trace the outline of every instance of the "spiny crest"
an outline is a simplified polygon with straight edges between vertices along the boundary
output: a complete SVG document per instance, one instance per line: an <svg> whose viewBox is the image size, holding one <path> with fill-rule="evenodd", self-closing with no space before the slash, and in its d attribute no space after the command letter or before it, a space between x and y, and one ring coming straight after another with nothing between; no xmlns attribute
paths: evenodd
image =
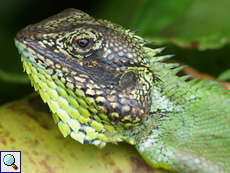
<svg viewBox="0 0 230 173"><path fill-rule="evenodd" d="M186 75L179 78L183 81L185 81L193 76L194 75Z"/></svg>
<svg viewBox="0 0 230 173"><path fill-rule="evenodd" d="M188 82L190 85L194 85L196 83L198 83L196 82L200 79L198 78L196 78Z"/></svg>
<svg viewBox="0 0 230 173"><path fill-rule="evenodd" d="M200 81L194 85L194 87L199 88L203 87L204 85L208 80L208 78L205 79L201 81Z"/></svg>
<svg viewBox="0 0 230 173"><path fill-rule="evenodd" d="M188 83L192 84L190 83L193 83L193 87L197 88L198 89L209 90L214 91L218 91L222 93L223 94L229 94L230 90L223 90L221 83L217 83L216 81L212 81L212 79L210 82L209 78L207 78L198 82L196 82L200 79L199 78L195 78L197 79L194 79L188 82Z"/></svg>
<svg viewBox="0 0 230 173"><path fill-rule="evenodd" d="M188 66L180 66L178 67L174 69L173 68L171 72L176 75L178 72L182 70L186 67Z"/></svg>
<svg viewBox="0 0 230 173"><path fill-rule="evenodd" d="M161 53L166 47L159 48L155 49L152 49L148 47L144 46L144 44L143 43L143 48L150 58L150 65L151 67L151 63L162 62L174 56L175 55L154 56ZM219 91L221 88L221 84L209 84L208 82L208 78L198 82L199 78L197 78L186 82L191 85L193 86L191 87L201 88L205 90ZM175 75L186 67L188 66L179 66L179 64L177 63L164 63L164 67L172 70L170 71ZM186 75L178 78L182 81L185 81L194 75ZM224 91L220 91L224 94L228 94L230 91L230 90L222 90ZM142 40L147 41L142 38L138 36L135 37L140 40L140 43ZM132 31L128 33L134 34L138 32L139 31Z"/></svg>

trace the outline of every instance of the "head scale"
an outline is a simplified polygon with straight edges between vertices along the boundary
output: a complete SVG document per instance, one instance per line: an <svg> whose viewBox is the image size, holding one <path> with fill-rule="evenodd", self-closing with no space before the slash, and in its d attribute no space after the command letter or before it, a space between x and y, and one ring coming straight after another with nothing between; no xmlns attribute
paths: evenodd
<svg viewBox="0 0 230 173"><path fill-rule="evenodd" d="M97 145L102 147L106 142L119 140L118 134L122 129L140 124L146 117L150 111L151 101L151 91L154 81L154 77L152 72L149 67L148 62L149 57L143 48L143 44L144 40L118 25L105 20L97 20L78 10L72 9L68 9L56 15L22 29L17 35L15 41L20 53L22 54L24 66L36 90L38 90L44 102L47 102L60 129L65 136L69 134L75 139L79 141Z"/></svg>

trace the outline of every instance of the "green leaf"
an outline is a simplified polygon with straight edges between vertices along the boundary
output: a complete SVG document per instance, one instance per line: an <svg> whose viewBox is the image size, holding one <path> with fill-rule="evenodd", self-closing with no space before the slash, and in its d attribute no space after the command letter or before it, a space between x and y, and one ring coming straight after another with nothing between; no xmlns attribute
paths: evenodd
<svg viewBox="0 0 230 173"><path fill-rule="evenodd" d="M229 80L230 80L230 69L227 70L223 72L218 76L218 80L224 81Z"/></svg>
<svg viewBox="0 0 230 173"><path fill-rule="evenodd" d="M230 4L230 0L215 1L217 0L179 0L175 1L167 0L162 1L160 0L128 1L118 0L120 1L107 2L103 2L97 11L97 15L104 19L104 15L108 19L125 27L132 30L140 30L140 35L150 40L154 40L159 44L173 43L181 47L196 48L201 50L218 48L222 47L230 42L230 37L229 33L230 29L230 24L229 20L230 12L229 8Z"/></svg>
<svg viewBox="0 0 230 173"><path fill-rule="evenodd" d="M139 30L141 35L148 36L152 36L158 33L164 28L168 26L177 20L180 16L184 14L190 6L194 0L179 0L175 1L167 0L161 1L163 0L146 0L142 1L136 0L130 0L126 1L122 0L118 0L116 1L104 1L98 6L99 10L97 10L95 16L102 18L105 18L112 21L121 25L128 29L135 30ZM118 11L119 8L119 13Z"/></svg>
<svg viewBox="0 0 230 173"><path fill-rule="evenodd" d="M230 42L230 37L229 33L230 29L230 22L227 22L230 15L229 7L230 5L230 1L226 0L219 1L211 0L196 0L177 22L174 23L167 28L162 31L161 32L160 36L172 38L171 42L183 47L191 47L198 48L201 50L217 48L221 47L225 45Z"/></svg>
<svg viewBox="0 0 230 173"><path fill-rule="evenodd" d="M24 72L24 74L14 73L7 72L0 69L0 79L6 82L11 83L25 84L29 84L30 82L29 77L28 79L28 74L27 76Z"/></svg>

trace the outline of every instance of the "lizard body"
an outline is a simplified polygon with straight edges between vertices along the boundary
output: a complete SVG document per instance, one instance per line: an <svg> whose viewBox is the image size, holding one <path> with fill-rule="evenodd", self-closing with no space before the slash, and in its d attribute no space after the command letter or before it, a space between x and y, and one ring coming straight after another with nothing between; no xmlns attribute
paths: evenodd
<svg viewBox="0 0 230 173"><path fill-rule="evenodd" d="M175 64L167 64L162 62L171 56L155 56L164 49L151 49L143 46L149 42L120 26L106 20L97 20L79 10L69 9L36 24L30 25L18 33L15 39L15 43L22 57L23 65L35 89L41 96L44 102L48 104L53 114L54 120L65 137L69 135L77 141L103 147L109 142L125 141L136 146L137 150L150 165L177 172L230 172L230 121L230 98L228 92L220 91L218 85L210 85L204 86L205 80L198 83L194 80L185 82L188 76L178 77L175 74L182 69Z"/></svg>

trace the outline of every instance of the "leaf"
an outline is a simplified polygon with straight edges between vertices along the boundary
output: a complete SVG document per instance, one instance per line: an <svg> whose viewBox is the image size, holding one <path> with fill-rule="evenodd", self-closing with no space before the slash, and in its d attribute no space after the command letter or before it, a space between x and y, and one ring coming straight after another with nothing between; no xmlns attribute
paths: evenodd
<svg viewBox="0 0 230 173"><path fill-rule="evenodd" d="M118 145L108 144L105 148L100 149L92 145L81 144L70 137L64 138L61 134L58 128L54 123L52 116L47 107L35 93L23 99L9 103L0 107L0 115L1 119L0 126L0 147L1 151L21 151L22 155L22 172L48 172L52 173L73 172L149 172L162 173L167 171L153 169L148 165L147 165L137 152L134 147L125 143L119 143Z"/></svg>
<svg viewBox="0 0 230 173"><path fill-rule="evenodd" d="M228 17L230 14L229 8L230 4L230 1L226 0L219 1L211 0L196 0L177 22L174 23L167 28L166 28L161 32L160 36L167 37L171 37L171 42L172 42L182 47L190 47L197 48L201 50L217 48L222 47L230 42L230 37L229 33L230 27L230 23L225 21L228 21Z"/></svg>
<svg viewBox="0 0 230 173"><path fill-rule="evenodd" d="M173 43L181 47L196 48L201 50L210 49L214 49L222 47L230 42L230 37L229 33L230 29L230 23L228 18L230 15L229 6L230 8L230 0L224 0L220 1L212 0L189 0L185 1L181 0L174 1L166 0L162 1L158 0L132 1L124 1L121 0L115 1L111 5L110 1L101 3L101 9L96 11L102 17L106 16L110 20L116 23L118 23L131 30L140 30L140 35L147 39L156 41L159 44Z"/></svg>
<svg viewBox="0 0 230 173"><path fill-rule="evenodd" d="M160 31L164 28L168 26L175 21L182 15L184 14L194 0L186 0L188 1L181 0L177 0L177 2L169 0L163 0L165 1L157 0L146 0L142 1L136 0L130 0L126 1L120 0L115 1L102 1L98 8L100 9L95 12L96 17L105 18L112 21L132 30L137 30L141 31L138 34L146 36L152 36ZM117 10L117 9L119 9L119 14Z"/></svg>
<svg viewBox="0 0 230 173"><path fill-rule="evenodd" d="M29 77L28 79L28 75L24 74L22 75L18 73L12 73L4 71L0 69L0 79L6 82L12 83L23 84L29 84L30 82Z"/></svg>
<svg viewBox="0 0 230 173"><path fill-rule="evenodd" d="M218 80L225 81L226 80L230 80L230 69L227 70L223 72L218 76Z"/></svg>

